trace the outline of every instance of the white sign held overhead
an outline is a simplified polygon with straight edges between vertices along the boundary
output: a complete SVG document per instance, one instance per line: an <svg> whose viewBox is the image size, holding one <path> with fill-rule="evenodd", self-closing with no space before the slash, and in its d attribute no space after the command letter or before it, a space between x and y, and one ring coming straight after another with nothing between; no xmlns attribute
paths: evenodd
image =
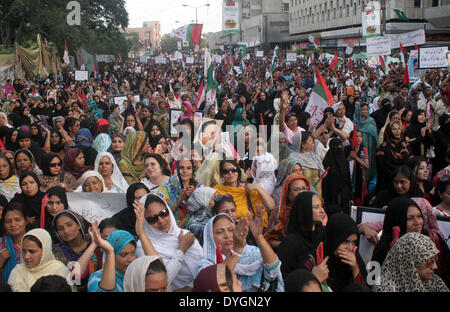
<svg viewBox="0 0 450 312"><path fill-rule="evenodd" d="M367 55L369 56L390 55L391 53L391 41L390 37L383 36L381 37L368 38L366 39L367 49Z"/></svg>
<svg viewBox="0 0 450 312"><path fill-rule="evenodd" d="M75 80L78 81L87 81L89 77L88 76L88 71L75 71Z"/></svg>
<svg viewBox="0 0 450 312"><path fill-rule="evenodd" d="M164 56L159 56L155 57L155 64L166 64L166 60Z"/></svg>
<svg viewBox="0 0 450 312"><path fill-rule="evenodd" d="M345 54L350 55L352 54L353 50L353 48L349 46L347 48L346 46Z"/></svg>
<svg viewBox="0 0 450 312"><path fill-rule="evenodd" d="M68 192L67 195L70 210L75 212L85 218L88 222L92 223L95 221L101 222L103 219L111 217L122 210L127 206L126 198L125 194L117 193L106 193L76 192Z"/></svg>
<svg viewBox="0 0 450 312"><path fill-rule="evenodd" d="M189 64L193 64L194 62L194 57L186 57L186 63Z"/></svg>
<svg viewBox="0 0 450 312"><path fill-rule="evenodd" d="M295 53L287 53L286 56L286 62L296 62L297 58L297 54Z"/></svg>
<svg viewBox="0 0 450 312"><path fill-rule="evenodd" d="M419 48L418 58L419 60L419 68L423 69L434 68L446 68L448 65L447 59L447 55L448 47L444 46L439 47L435 47Z"/></svg>
<svg viewBox="0 0 450 312"><path fill-rule="evenodd" d="M264 57L264 51L256 51L256 57L260 58Z"/></svg>
<svg viewBox="0 0 450 312"><path fill-rule="evenodd" d="M216 63L216 64L220 64L222 60L222 56L218 55L213 55L213 61L217 62Z"/></svg>
<svg viewBox="0 0 450 312"><path fill-rule="evenodd" d="M391 49L400 48L400 43L401 43L403 47L407 47L416 45L420 45L425 44L425 33L424 29L420 29L418 30L406 33L398 34L392 34L386 35L391 38Z"/></svg>

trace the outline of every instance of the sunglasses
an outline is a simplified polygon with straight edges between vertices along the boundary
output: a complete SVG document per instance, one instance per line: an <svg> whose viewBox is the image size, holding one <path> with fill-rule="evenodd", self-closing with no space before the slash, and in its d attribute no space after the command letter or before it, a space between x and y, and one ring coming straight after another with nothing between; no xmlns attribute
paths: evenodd
<svg viewBox="0 0 450 312"><path fill-rule="evenodd" d="M227 169L223 169L222 171L223 175L226 175L230 173L237 173L239 171L238 168L234 167L234 168Z"/></svg>
<svg viewBox="0 0 450 312"><path fill-rule="evenodd" d="M223 194L225 195L220 195L215 197L214 200L215 203L220 203L222 200L227 199L233 199L233 197L229 194Z"/></svg>
<svg viewBox="0 0 450 312"><path fill-rule="evenodd" d="M168 216L169 214L169 210L166 208L165 208L161 210L159 214L148 216L150 217L145 218L148 223L150 224L154 224L158 221L158 217L164 218Z"/></svg>
<svg viewBox="0 0 450 312"><path fill-rule="evenodd" d="M60 162L56 163L51 163L50 162L49 167L53 168L59 166L57 167L61 167L62 163Z"/></svg>

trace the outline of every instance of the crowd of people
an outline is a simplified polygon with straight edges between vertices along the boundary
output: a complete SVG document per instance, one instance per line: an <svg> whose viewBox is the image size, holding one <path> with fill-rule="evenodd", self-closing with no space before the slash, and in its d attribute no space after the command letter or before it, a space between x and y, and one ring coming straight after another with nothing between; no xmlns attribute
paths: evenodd
<svg viewBox="0 0 450 312"><path fill-rule="evenodd" d="M450 291L450 253L446 238L437 225L437 216L450 216L450 122L450 76L446 70L429 69L413 84L403 84L403 63L390 63L387 73L359 59L353 64L346 61L337 69L331 70L326 59L299 58L294 64L279 58L275 71L271 73L271 57L243 59L243 72L238 74L225 59L214 67L218 87L215 102L197 101L197 94L205 77L201 52L192 65L177 60L162 64L132 62L100 64L88 81L77 81L69 70L54 76L37 76L7 81L1 93L0 133L0 272L2 291L154 292L159 291L226 292L424 292ZM74 210L66 195L71 192L123 194L128 206L109 218L91 223ZM314 124L307 107L317 79L316 70L320 71L334 99L334 104L325 109L320 123ZM351 206L366 206L385 211L384 221L357 224L351 217ZM370 282L365 265L371 260L382 266L378 282ZM364 235L374 246L368 255L358 253L358 242ZM171 110L183 111L175 123L179 134L172 136ZM126 100L117 105L114 99L126 95ZM196 117L197 111L205 118L200 125Z"/></svg>

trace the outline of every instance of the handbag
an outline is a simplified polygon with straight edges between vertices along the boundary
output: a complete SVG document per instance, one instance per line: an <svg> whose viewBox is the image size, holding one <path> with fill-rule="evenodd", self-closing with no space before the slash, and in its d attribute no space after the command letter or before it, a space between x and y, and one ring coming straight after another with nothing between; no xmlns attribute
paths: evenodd
<svg viewBox="0 0 450 312"><path fill-rule="evenodd" d="M260 285L258 289L258 292L276 292L278 280L278 276L272 281L270 281L270 284L267 290L265 290L266 284L267 282L264 275L264 271L263 269L262 273Z"/></svg>

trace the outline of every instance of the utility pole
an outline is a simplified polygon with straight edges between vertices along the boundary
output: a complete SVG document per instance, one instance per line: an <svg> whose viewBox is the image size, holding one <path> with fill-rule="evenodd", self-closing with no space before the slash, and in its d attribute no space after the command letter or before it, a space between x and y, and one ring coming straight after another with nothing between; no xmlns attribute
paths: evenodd
<svg viewBox="0 0 450 312"><path fill-rule="evenodd" d="M386 0L381 0L381 34L384 35L386 34Z"/></svg>

